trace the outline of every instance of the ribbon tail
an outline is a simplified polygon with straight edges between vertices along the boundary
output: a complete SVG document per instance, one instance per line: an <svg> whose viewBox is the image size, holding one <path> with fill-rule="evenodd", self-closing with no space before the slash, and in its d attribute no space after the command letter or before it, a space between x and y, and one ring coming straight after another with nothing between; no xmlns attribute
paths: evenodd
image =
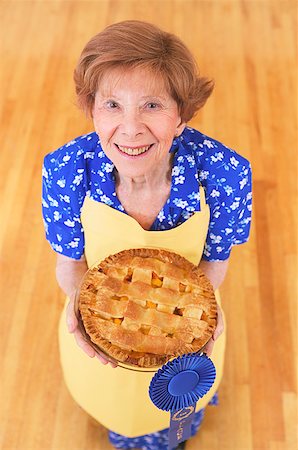
<svg viewBox="0 0 298 450"><path fill-rule="evenodd" d="M191 437L191 425L194 417L195 411L195 404L175 412L171 412L170 426L169 431L169 450L175 449L179 443L184 441Z"/></svg>

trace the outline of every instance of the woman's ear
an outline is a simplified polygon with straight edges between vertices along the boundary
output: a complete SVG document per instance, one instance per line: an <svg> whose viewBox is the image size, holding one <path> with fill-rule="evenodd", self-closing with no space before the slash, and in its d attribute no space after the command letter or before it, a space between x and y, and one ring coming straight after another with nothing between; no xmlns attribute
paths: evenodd
<svg viewBox="0 0 298 450"><path fill-rule="evenodd" d="M176 137L180 136L183 132L186 126L186 123L181 121L179 125L177 126L175 135Z"/></svg>

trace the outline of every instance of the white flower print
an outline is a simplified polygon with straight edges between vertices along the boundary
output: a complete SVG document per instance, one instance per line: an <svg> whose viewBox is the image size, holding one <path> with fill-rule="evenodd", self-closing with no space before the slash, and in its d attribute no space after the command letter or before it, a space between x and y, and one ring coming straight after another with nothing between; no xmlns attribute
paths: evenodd
<svg viewBox="0 0 298 450"><path fill-rule="evenodd" d="M65 147L67 148L76 144L77 140L76 142L76 139L75 139L71 141L66 144Z"/></svg>
<svg viewBox="0 0 298 450"><path fill-rule="evenodd" d="M61 200L67 203L70 203L70 197L67 195L61 195L60 198Z"/></svg>
<svg viewBox="0 0 298 450"><path fill-rule="evenodd" d="M66 182L65 178L60 178L62 179L57 180L57 185L61 187L62 188L64 188L66 184Z"/></svg>
<svg viewBox="0 0 298 450"><path fill-rule="evenodd" d="M105 195L102 195L100 198L101 201L106 204L111 205L112 203L110 199Z"/></svg>
<svg viewBox="0 0 298 450"><path fill-rule="evenodd" d="M239 162L234 156L230 158L230 161L233 166L237 167L239 164Z"/></svg>
<svg viewBox="0 0 298 450"><path fill-rule="evenodd" d="M157 218L161 223L165 218L164 210L162 209L157 216Z"/></svg>
<svg viewBox="0 0 298 450"><path fill-rule="evenodd" d="M233 210L238 209L239 207L239 199L235 199L235 201L231 204L230 208Z"/></svg>
<svg viewBox="0 0 298 450"><path fill-rule="evenodd" d="M209 148L214 148L214 142L210 141L212 140L205 139L203 143L203 145L205 145Z"/></svg>
<svg viewBox="0 0 298 450"><path fill-rule="evenodd" d="M45 208L49 208L49 206L45 199L43 197L42 200L42 206Z"/></svg>
<svg viewBox="0 0 298 450"><path fill-rule="evenodd" d="M188 220L193 214L193 212L191 211L184 210L183 212L182 210L182 215L185 220Z"/></svg>
<svg viewBox="0 0 298 450"><path fill-rule="evenodd" d="M66 163L71 159L70 155L66 154L68 155L66 155L62 158L63 162L67 162Z"/></svg>
<svg viewBox="0 0 298 450"><path fill-rule="evenodd" d="M224 157L223 153L222 152L218 152L211 156L211 160L214 162L221 161Z"/></svg>
<svg viewBox="0 0 298 450"><path fill-rule="evenodd" d="M185 177L181 175L180 176L175 178L174 181L175 179L175 185L179 184L183 184L185 180Z"/></svg>
<svg viewBox="0 0 298 450"><path fill-rule="evenodd" d="M194 200L198 201L200 199L200 195L199 192L192 192L192 193L188 195L188 197L190 200Z"/></svg>
<svg viewBox="0 0 298 450"><path fill-rule="evenodd" d="M175 205L181 208L186 208L188 206L188 202L187 201L183 201L180 197L179 199L175 199L174 202Z"/></svg>
<svg viewBox="0 0 298 450"><path fill-rule="evenodd" d="M220 243L222 239L222 237L221 236L217 236L212 233L210 233L210 237L213 244Z"/></svg>
<svg viewBox="0 0 298 450"><path fill-rule="evenodd" d="M172 170L172 176L175 176L179 175L180 171L180 170L179 166L174 166Z"/></svg>
<svg viewBox="0 0 298 450"><path fill-rule="evenodd" d="M51 244L53 248L56 252L61 253L63 252L63 250L62 246L57 244L53 242Z"/></svg>
<svg viewBox="0 0 298 450"><path fill-rule="evenodd" d="M42 171L42 176L47 179L48 179L48 172L44 166L43 164Z"/></svg>
<svg viewBox="0 0 298 450"><path fill-rule="evenodd" d="M205 243L204 252L204 253L206 256L210 256L211 254L211 248L210 244Z"/></svg>
<svg viewBox="0 0 298 450"><path fill-rule="evenodd" d="M94 153L92 152L86 152L84 155L84 159L90 159L88 158L93 159L94 157Z"/></svg>
<svg viewBox="0 0 298 450"><path fill-rule="evenodd" d="M101 167L104 172L109 173L113 171L114 167L114 165L109 163L103 163Z"/></svg>
<svg viewBox="0 0 298 450"><path fill-rule="evenodd" d="M224 189L226 193L228 196L232 194L233 192L233 190L231 186L224 186Z"/></svg>
<svg viewBox="0 0 298 450"><path fill-rule="evenodd" d="M212 197L220 197L220 192L214 189L213 189L210 195Z"/></svg>
<svg viewBox="0 0 298 450"><path fill-rule="evenodd" d="M79 174L81 175L76 175L73 181L73 184L78 186L81 182L83 179L83 174Z"/></svg>
<svg viewBox="0 0 298 450"><path fill-rule="evenodd" d="M68 245L72 248L77 248L79 244L78 240L76 238L76 240L74 239L73 241L69 242L69 243Z"/></svg>
<svg viewBox="0 0 298 450"><path fill-rule="evenodd" d="M60 212L56 210L53 215L54 221L58 221L62 216Z"/></svg>
<svg viewBox="0 0 298 450"><path fill-rule="evenodd" d="M209 172L210 171L206 171L202 170L201 172L200 170L200 179L202 180L206 180L208 178Z"/></svg>
<svg viewBox="0 0 298 450"><path fill-rule="evenodd" d="M242 178L244 179L240 180L239 184L241 191L245 185L246 185L248 181L247 178Z"/></svg>
<svg viewBox="0 0 298 450"><path fill-rule="evenodd" d="M60 205L58 203L57 200L54 199L49 195L48 194L48 198L50 206L57 207Z"/></svg>
<svg viewBox="0 0 298 450"><path fill-rule="evenodd" d="M193 156L194 155L186 155L186 158L188 162L190 167L194 167L195 165L195 160Z"/></svg>
<svg viewBox="0 0 298 450"><path fill-rule="evenodd" d="M75 222L69 219L67 219L67 220L63 222L66 226L70 227L74 227L75 224L73 223Z"/></svg>

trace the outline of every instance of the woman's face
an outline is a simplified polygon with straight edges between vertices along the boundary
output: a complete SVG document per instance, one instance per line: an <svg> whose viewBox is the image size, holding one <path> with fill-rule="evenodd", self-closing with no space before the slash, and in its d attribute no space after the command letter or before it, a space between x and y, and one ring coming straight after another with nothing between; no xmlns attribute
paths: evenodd
<svg viewBox="0 0 298 450"><path fill-rule="evenodd" d="M120 174L130 177L136 177L148 174L161 164L169 160L169 153L174 137L182 133L185 126L181 121L176 103L166 90L162 78L144 69L137 68L128 70L115 69L107 73L101 81L96 95L93 110L93 121L95 129L100 138L102 147L109 159L113 162Z"/></svg>

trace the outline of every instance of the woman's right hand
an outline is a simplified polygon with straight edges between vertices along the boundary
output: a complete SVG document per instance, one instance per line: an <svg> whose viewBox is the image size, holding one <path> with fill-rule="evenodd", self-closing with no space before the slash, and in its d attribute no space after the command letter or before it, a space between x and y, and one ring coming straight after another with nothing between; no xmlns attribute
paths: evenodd
<svg viewBox="0 0 298 450"><path fill-rule="evenodd" d="M96 356L102 364L110 364L114 369L118 365L110 362L105 358L97 353L88 343L84 338L78 326L78 321L75 314L74 309L74 297L71 297L66 310L66 319L67 323L68 331L73 334L79 347L90 357L92 358Z"/></svg>
<svg viewBox="0 0 298 450"><path fill-rule="evenodd" d="M57 254L56 275L58 283L61 288L70 300L67 306L66 313L66 319L69 332L73 334L79 347L90 357L92 358L96 356L104 365L109 363L107 359L96 353L92 346L89 345L84 338L78 326L78 322L74 310L74 305L75 293L83 277L88 269L87 263L85 258L83 255L80 260L76 260L61 254ZM116 364L110 363L113 368L118 366Z"/></svg>

